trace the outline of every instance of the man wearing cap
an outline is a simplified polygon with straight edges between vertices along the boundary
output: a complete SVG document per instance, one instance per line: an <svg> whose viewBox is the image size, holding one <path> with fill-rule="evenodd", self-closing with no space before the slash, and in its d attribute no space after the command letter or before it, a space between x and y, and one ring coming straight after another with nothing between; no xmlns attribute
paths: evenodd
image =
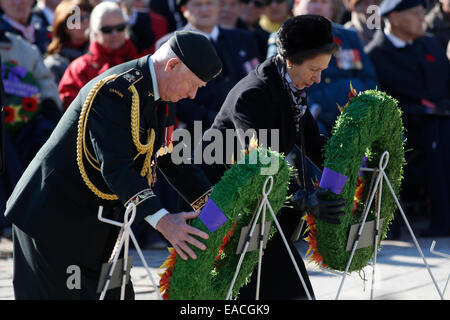
<svg viewBox="0 0 450 320"><path fill-rule="evenodd" d="M380 14L384 19L386 27L377 31L373 40L364 48L374 63L380 83L381 90L385 91L399 101L399 105L403 111L403 118L406 130L407 142L406 148L414 150L410 154L405 169L405 180L403 192L404 202L430 199L431 219L430 229L423 235L436 236L445 236L450 234L450 201L448 195L450 191L450 174L448 164L450 160L450 149L448 143L450 136L450 64L443 49L435 37L424 32L424 9L421 0L384 0L380 6Z"/></svg>
<svg viewBox="0 0 450 320"><path fill-rule="evenodd" d="M180 100L177 104L177 117L187 128L193 136L194 130L194 121L201 121L204 129L208 128L212 123L224 100L230 89L240 80L258 65L260 56L258 47L255 36L248 31L237 29L225 29L218 25L220 9L220 0L177 0L182 12L188 23L181 30L190 30L197 31L205 35L214 45L223 64L223 69L220 75L208 83L204 88L200 88L196 98L192 100L186 99ZM170 36L170 34L157 41L157 47L166 41Z"/></svg>
<svg viewBox="0 0 450 320"><path fill-rule="evenodd" d="M234 157L243 149L248 149L249 140L245 133L254 129L259 142L266 141L265 146L288 155L296 146L300 146L318 167L323 164L321 150L325 141L319 134L317 125L307 107L306 89L314 83L320 82L322 71L327 68L332 56L340 47L333 41L331 21L321 16L315 15L300 15L286 21L278 32L278 46L279 54L269 58L243 79L230 91L210 130L205 132L203 143L205 149L208 145L208 137L213 130L219 130L226 139L230 139L226 132L231 129L236 133L234 142L225 139L224 146L239 146L240 141L245 141L244 145L235 150ZM279 232L270 241L264 251L260 292L260 299L304 299L308 296L303 288ZM293 208L284 207L278 217L287 239L291 239L303 213L302 204L306 203L311 204L308 200L314 198L316 202L314 209L318 219L324 219L332 223L339 223L339 218L343 213L343 202L339 200L335 202L325 203L314 197L318 194L305 196L304 190L300 190L294 197L292 204ZM222 164L201 166L213 184L219 180L228 166L232 163L232 159L226 157L228 151L224 149L222 153L224 157ZM314 295L302 259L295 248L294 243L289 243L312 298ZM240 290L240 299L254 299L256 286L256 273L254 273L250 284ZM267 129L267 137L258 136L260 129Z"/></svg>
<svg viewBox="0 0 450 320"><path fill-rule="evenodd" d="M198 88L203 86L221 71L221 63L212 45L204 36L194 32L178 32L153 55L134 60L109 69L86 84L67 110L52 135L25 171L8 201L5 216L13 224L14 246L14 287L16 299L98 299L97 286L102 265L108 261L118 235L118 228L99 221L97 217L99 206L103 206L103 217L123 221L124 206L133 203L137 205L135 224L146 221L164 235L182 259L197 258L188 243L205 250L202 240L208 235L186 224L186 220L196 217L196 212L168 214L152 190L156 166L179 191L194 209L198 209L211 186L200 170L190 165L173 165L169 154L173 147L172 137L175 111L172 103L186 97L194 98ZM117 299L120 289L109 290L105 298ZM128 283L126 299L134 298L133 284ZM70 270L78 270L78 280L67 280L72 275Z"/></svg>

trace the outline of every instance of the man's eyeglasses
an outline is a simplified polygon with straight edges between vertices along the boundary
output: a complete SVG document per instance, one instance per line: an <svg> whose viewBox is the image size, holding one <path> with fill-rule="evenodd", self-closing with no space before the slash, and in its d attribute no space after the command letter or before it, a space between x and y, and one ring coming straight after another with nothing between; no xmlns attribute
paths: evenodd
<svg viewBox="0 0 450 320"><path fill-rule="evenodd" d="M120 24L112 26L104 26L100 28L100 30L102 33L109 34L113 32L115 30L118 32L123 32L125 29L127 25L126 23L121 23L123 24Z"/></svg>

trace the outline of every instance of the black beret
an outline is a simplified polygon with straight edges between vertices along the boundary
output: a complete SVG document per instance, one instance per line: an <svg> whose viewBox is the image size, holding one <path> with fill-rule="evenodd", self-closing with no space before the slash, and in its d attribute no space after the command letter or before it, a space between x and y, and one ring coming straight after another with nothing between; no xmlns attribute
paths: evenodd
<svg viewBox="0 0 450 320"><path fill-rule="evenodd" d="M395 11L401 11L409 9L420 5L424 6L423 0L384 0L380 5L379 12L380 16L386 16L392 12Z"/></svg>
<svg viewBox="0 0 450 320"><path fill-rule="evenodd" d="M168 41L171 48L177 56L195 75L203 81L207 82L219 74L222 69L222 63L214 47L207 37L200 33L191 31L176 31L172 37Z"/></svg>
<svg viewBox="0 0 450 320"><path fill-rule="evenodd" d="M333 42L332 29L332 25L330 21L322 16L318 15L299 15L289 19L282 24L277 34L277 41L278 51L282 57L287 58L291 57L301 51L318 49L324 45L329 44Z"/></svg>

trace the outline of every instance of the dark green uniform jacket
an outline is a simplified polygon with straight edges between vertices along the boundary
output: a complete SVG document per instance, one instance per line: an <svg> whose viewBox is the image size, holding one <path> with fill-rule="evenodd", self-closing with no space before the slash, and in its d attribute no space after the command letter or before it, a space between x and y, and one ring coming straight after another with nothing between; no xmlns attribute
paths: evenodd
<svg viewBox="0 0 450 320"><path fill-rule="evenodd" d="M37 297L62 298L72 297L85 298L97 298L92 293L97 284L101 264L107 261L119 229L96 219L99 206L104 206L103 215L108 218L124 219L117 214L128 200L149 187L148 180L140 175L145 154L135 158L138 152L133 142L131 131L131 93L128 89L133 83L139 95L140 111L140 143L146 144L148 130L154 128L156 135L153 158L162 145L167 142L167 129L174 125L175 111L170 103L154 101L152 81L147 56L109 69L85 85L65 113L49 139L38 153L21 178L7 203L6 216L25 236L31 238L32 248L16 247L24 261L16 261L15 272L15 283L16 297L21 296L20 290L33 291L21 278L21 272L31 272L38 281ZM121 75L103 86L97 94L89 114L85 137L88 150L98 161L101 172L94 169L85 161L86 173L94 185L103 192L117 195L120 200L103 200L92 192L83 181L77 162L77 136L80 111L88 94L98 81L113 74ZM173 165L169 154L157 157L158 168L190 204L210 188L209 182L199 170L190 165ZM69 265L81 266L82 276L89 278L79 291L66 289L67 269ZM142 222L146 216L153 214L163 207L155 195L137 206L136 223ZM57 260L46 256L40 250L59 255ZM21 288L21 283L29 288Z"/></svg>

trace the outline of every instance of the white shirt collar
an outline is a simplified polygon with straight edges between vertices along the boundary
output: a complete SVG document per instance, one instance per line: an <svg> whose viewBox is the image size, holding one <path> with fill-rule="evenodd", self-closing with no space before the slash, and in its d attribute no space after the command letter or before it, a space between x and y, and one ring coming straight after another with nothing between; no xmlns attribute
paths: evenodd
<svg viewBox="0 0 450 320"><path fill-rule="evenodd" d="M391 33L391 31L386 28L384 28L384 32L386 35L386 36L396 48L402 48L406 46L408 44L412 44L412 41L406 42L398 37Z"/></svg>
<svg viewBox="0 0 450 320"><path fill-rule="evenodd" d="M153 62L151 58L151 55L149 55L148 58L148 63L152 80L153 92L154 100L156 101L160 99L160 96L158 86L155 69L154 66Z"/></svg>
<svg viewBox="0 0 450 320"><path fill-rule="evenodd" d="M190 29L198 32L204 35L209 39L215 41L213 42L217 42L219 35L219 29L217 25L214 26L212 30L209 34L197 29L193 25L189 24Z"/></svg>

